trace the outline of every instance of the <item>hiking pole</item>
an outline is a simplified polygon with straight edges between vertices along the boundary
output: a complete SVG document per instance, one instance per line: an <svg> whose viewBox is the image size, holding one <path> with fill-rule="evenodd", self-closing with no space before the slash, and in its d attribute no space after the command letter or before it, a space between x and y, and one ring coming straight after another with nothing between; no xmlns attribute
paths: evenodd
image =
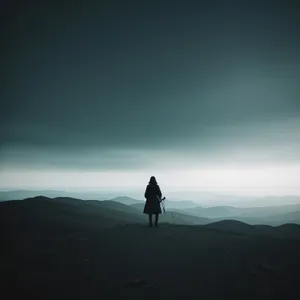
<svg viewBox="0 0 300 300"><path fill-rule="evenodd" d="M157 198L158 196L159 202L160 203L161 203L163 210L164 214L165 212L165 202L163 201L167 198L163 197L162 199L159 199L158 195Z"/></svg>

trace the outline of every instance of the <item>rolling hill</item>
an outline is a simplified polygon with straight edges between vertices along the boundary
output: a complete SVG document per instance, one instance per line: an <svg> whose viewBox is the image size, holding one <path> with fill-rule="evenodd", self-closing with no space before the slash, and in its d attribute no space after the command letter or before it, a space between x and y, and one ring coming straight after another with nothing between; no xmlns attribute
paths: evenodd
<svg viewBox="0 0 300 300"><path fill-rule="evenodd" d="M186 204L185 201L175 201L167 200L166 203L166 209L168 210L177 211L186 214L190 215L189 209L191 209L199 207L199 204L196 203L188 200ZM142 211L144 207L145 203L145 201L141 201L135 200L138 202L131 204L131 205L140 211Z"/></svg>
<svg viewBox="0 0 300 300"><path fill-rule="evenodd" d="M171 208L173 202L169 200L166 214L161 214L160 221L163 222L187 225L195 225L206 224L223 220L234 220L253 225L266 225L277 226L288 223L300 224L300 216L299 205L290 205L271 207L237 208L229 206L184 208L180 209L175 208ZM75 210L79 217L82 213L89 213L94 216L95 221L98 217L97 224L103 219L103 223L114 225L117 221L123 224L122 217L127 223L143 222L147 219L142 213L145 202L128 197L117 197L110 200L104 200L100 201L94 200L84 200L68 197L62 197L50 198L43 196L36 196L38 197L29 198L22 200L15 200L16 204L16 211L26 203L31 203L39 200L45 202L45 206L40 203L33 205L32 209L36 211L38 207L48 210L59 218L60 215L55 212L55 202L60 211L64 210L69 212ZM26 204L25 212L29 209L30 204ZM26 201L23 203L18 203L21 201Z"/></svg>
<svg viewBox="0 0 300 300"><path fill-rule="evenodd" d="M238 221L252 225L260 225L265 224L263 225L277 226L289 223L300 224L300 211L296 211L294 212L286 213L273 215L269 215L264 217L245 217L238 215L238 216L218 218L210 218L211 222L218 222L224 220L234 220Z"/></svg>
<svg viewBox="0 0 300 300"><path fill-rule="evenodd" d="M1 293L10 295L12 299L17 298L20 294L31 299L98 299L105 295L109 299L199 299L199 295L205 299L283 299L297 293L300 264L300 226L289 224L277 227L265 226L253 226L232 220L196 226L176 225L161 223L160 228L148 228L146 218L133 207L112 201L86 201L64 197L51 199L46 197L36 197L19 201L9 201L0 203L0 235ZM186 215L176 214L175 218L185 224ZM169 211L164 217L168 218L172 217Z"/></svg>
<svg viewBox="0 0 300 300"><path fill-rule="evenodd" d="M143 203L143 201L134 199L130 197L123 196L121 197L116 197L109 200L112 201L117 202L127 205L138 205Z"/></svg>
<svg viewBox="0 0 300 300"><path fill-rule="evenodd" d="M223 221L214 222L203 226L206 228L215 230L223 232L228 232L240 234L247 236L250 235L254 235L267 236L276 238L295 239L300 239L300 225L294 224L286 224L274 227L275 226L263 225L250 225L239 221L233 220L221 220Z"/></svg>
<svg viewBox="0 0 300 300"><path fill-rule="evenodd" d="M293 223L300 224L300 218L299 214L300 208L300 204L294 205L286 205L278 206L262 207L240 208L228 206L208 207L199 207L188 209L181 210L181 212L200 217L208 218L216 222L222 220L232 219L253 225L257 224L278 225L289 223Z"/></svg>
<svg viewBox="0 0 300 300"><path fill-rule="evenodd" d="M11 223L17 226L30 226L37 225L41 222L45 222L50 226L58 227L63 226L98 227L107 227L116 226L117 224L138 223L144 222L143 216L137 214L135 210L129 206L117 202L109 201L83 200L68 198L59 198L35 197L22 200L9 201L0 203L0 217L4 220L11 221Z"/></svg>
<svg viewBox="0 0 300 300"><path fill-rule="evenodd" d="M77 224L90 227L94 226L99 227L109 227L124 224L147 223L147 216L143 215L142 212L133 205L127 205L118 201L106 200L102 201L92 200L84 200L66 197L49 198L42 196L39 196L22 200L7 201L0 203L0 217L7 220L10 219L20 224L37 224L44 220L53 225L58 226L62 226L66 224L74 226ZM168 211L166 214L162 214L160 218L160 222L181 224L184 225L192 225L207 224L210 220L206 218L201 218L180 213ZM133 199L121 198L115 198L113 199L131 203Z"/></svg>

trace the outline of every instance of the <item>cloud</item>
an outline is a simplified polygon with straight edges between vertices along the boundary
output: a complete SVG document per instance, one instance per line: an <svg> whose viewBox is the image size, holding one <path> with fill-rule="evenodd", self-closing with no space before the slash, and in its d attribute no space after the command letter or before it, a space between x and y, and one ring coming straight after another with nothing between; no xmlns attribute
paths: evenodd
<svg viewBox="0 0 300 300"><path fill-rule="evenodd" d="M299 160L300 105L299 70L299 47L291 33L296 29L292 22L299 22L291 10L281 14L282 9L274 5L267 21L263 12L236 6L239 15L208 4L200 10L188 6L170 11L168 5L161 7L162 11L134 9L127 16L114 15L116 8L105 5L100 9L74 6L68 17L52 3L44 16L42 12L33 21L32 28L27 21L22 24L23 35L18 35L21 24L7 27L6 36L17 36L13 45L9 40L5 46L7 81L0 117L0 163L2 167L47 168L93 170L157 168L179 168L217 164L267 164L275 162L288 163ZM37 8L16 13L23 20L29 20ZM257 17L254 25L249 27L249 18L253 19L253 12Z"/></svg>

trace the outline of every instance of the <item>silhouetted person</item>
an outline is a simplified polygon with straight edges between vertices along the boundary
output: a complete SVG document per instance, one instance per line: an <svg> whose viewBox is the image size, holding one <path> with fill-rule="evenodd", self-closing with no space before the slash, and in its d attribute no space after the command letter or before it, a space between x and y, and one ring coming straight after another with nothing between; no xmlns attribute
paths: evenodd
<svg viewBox="0 0 300 300"><path fill-rule="evenodd" d="M160 202L162 195L161 191L154 176L153 175L150 179L149 184L148 184L144 195L146 199L146 201L143 213L148 214L149 218L149 227L153 227L152 219L152 215L155 214L155 226L158 227L158 221L159 215L162 211L161 212Z"/></svg>

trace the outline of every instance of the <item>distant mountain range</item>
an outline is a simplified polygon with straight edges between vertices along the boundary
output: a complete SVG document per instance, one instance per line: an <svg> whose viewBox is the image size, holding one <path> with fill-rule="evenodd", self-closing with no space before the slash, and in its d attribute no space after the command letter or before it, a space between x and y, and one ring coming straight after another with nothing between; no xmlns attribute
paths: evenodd
<svg viewBox="0 0 300 300"><path fill-rule="evenodd" d="M122 197L115 198L116 201L108 200L101 201L93 200L84 200L65 197L50 198L42 196L28 198L23 200L7 201L0 202L1 219L18 224L22 221L26 220L29 224L34 224L40 222L44 222L58 226L63 226L68 224L68 226L108 227L125 224L139 224L147 222L147 218L138 209L134 207L136 200ZM175 223L178 225L195 225L206 224L211 221L208 219L169 211L161 216L160 221L163 223ZM120 202L135 203L132 205L127 205Z"/></svg>
<svg viewBox="0 0 300 300"><path fill-rule="evenodd" d="M129 197L124 196L122 197L116 197L109 200L112 201L117 202L127 205L137 205L143 203L141 200L137 200Z"/></svg>
<svg viewBox="0 0 300 300"><path fill-rule="evenodd" d="M63 222L70 217L69 224L78 223L97 224L103 226L111 226L119 224L124 224L143 223L147 221L146 217L142 212L145 202L128 197L117 197L110 200L85 200L69 197L59 197L51 198L43 196L38 196L22 200L3 201L0 207L3 214L7 209L7 213L4 213L3 218L15 218L15 216L28 213L34 219L46 218L52 221L57 220ZM179 202L173 202L169 201L167 207L166 213L161 215L160 222L181 225L201 225L213 223L219 224L220 221L227 220L231 222L232 220L252 225L267 225L276 226L289 223L300 224L300 205L291 205L268 207L239 208L228 206L211 207L207 208L196 206L196 203L188 202L185 208L185 201ZM71 213L77 217L71 218ZM89 219L85 218L88 213ZM83 222L81 218L87 221ZM195 207L190 206L195 205Z"/></svg>
<svg viewBox="0 0 300 300"><path fill-rule="evenodd" d="M169 192L165 195L167 198L167 204L168 208L174 208L179 209L192 208L197 206L206 207L224 206L224 205L238 208L261 207L265 207L300 204L300 196L268 196L264 197L242 196L233 195L200 191L178 191L176 192ZM86 200L111 200L114 198L132 198L144 201L143 190L126 190L122 191L118 190L96 190L78 191L42 190L19 190L3 191L0 191L0 201L17 200L43 195L50 198L61 197L68 197Z"/></svg>
<svg viewBox="0 0 300 300"><path fill-rule="evenodd" d="M198 207L190 209L184 209L183 212L187 214L193 215L199 217L203 217L208 218L212 221L217 221L227 219L232 219L254 225L256 224L279 225L287 223L291 223L300 224L300 204L293 205L272 206L264 207L238 208L234 207L226 206L209 207L209 208Z"/></svg>
<svg viewBox="0 0 300 300"><path fill-rule="evenodd" d="M167 199L165 203L167 213L161 216L161 220L165 222L194 225L205 224L212 222L217 222L223 220L234 220L246 223L252 225L258 225L262 224L275 226L290 223L300 224L300 204L278 205L250 207L220 206L206 207L200 206L197 202L185 200L186 201L174 201ZM0 191L0 201L17 200L42 196L49 198L53 198L64 202L71 201L73 206L76 201L89 200L89 201L104 202L96 204L106 209L108 208L108 203L119 203L127 206L126 209L131 209L131 212L137 216L137 220L144 220L142 213L145 201L135 199L131 197L123 196L112 197L114 193L93 191L83 192L72 192L48 190L44 191L18 190L14 191ZM282 203L292 203L297 201L298 197L285 197L281 197ZM211 199L215 199L218 197L225 197L230 203L230 195L223 196L206 193L205 195ZM237 201L237 196L231 196L235 199L234 202ZM278 196L275 202L278 204Z"/></svg>
<svg viewBox="0 0 300 300"><path fill-rule="evenodd" d="M53 198L61 197L68 198L73 198L85 200L98 200L102 201L105 200L109 200L119 202L128 205L136 204L138 206L143 207L144 203L144 200L138 200L131 197L124 196L120 196L114 197L115 193L101 192L87 191L89 192L72 192L48 190L43 191L35 190L17 190L15 191L0 191L0 201L19 200L35 197L42 195L46 197ZM168 208L174 208L179 209L186 208L190 208L199 206L199 204L195 202L191 201L171 201L167 201Z"/></svg>
<svg viewBox="0 0 300 300"><path fill-rule="evenodd" d="M109 192L87 191L86 192L82 191L76 191L72 192L68 191L52 190L13 190L11 191L0 191L0 201L15 200L21 200L27 198L35 197L41 195L51 198L59 197L63 197L76 198L86 200L107 200L114 197L118 195L117 193Z"/></svg>

